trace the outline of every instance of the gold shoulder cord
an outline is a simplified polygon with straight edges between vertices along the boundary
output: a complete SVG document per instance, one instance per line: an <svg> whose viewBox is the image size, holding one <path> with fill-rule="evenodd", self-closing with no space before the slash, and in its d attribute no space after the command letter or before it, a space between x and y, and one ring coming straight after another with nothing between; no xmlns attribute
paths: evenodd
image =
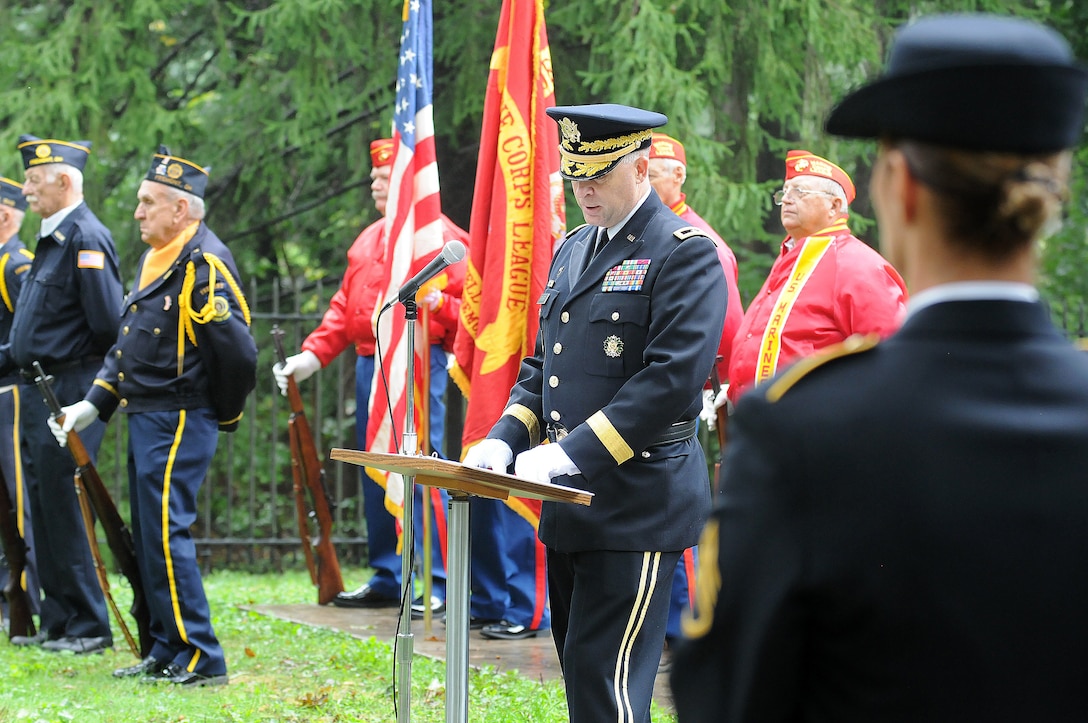
<svg viewBox="0 0 1088 723"><path fill-rule="evenodd" d="M182 373L184 354L184 339L188 338L193 346L197 346L193 322L205 324L214 319L217 313L215 306L216 297L215 292L217 274L221 274L224 280L235 296L247 326L251 325L251 316L248 304L242 291L223 261L212 253L204 253L203 257L209 266L209 290L207 302L200 310L193 310L191 304L192 293L195 286L195 264L191 260L187 262L186 273L179 299L179 324L177 357L178 361L178 375Z"/></svg>

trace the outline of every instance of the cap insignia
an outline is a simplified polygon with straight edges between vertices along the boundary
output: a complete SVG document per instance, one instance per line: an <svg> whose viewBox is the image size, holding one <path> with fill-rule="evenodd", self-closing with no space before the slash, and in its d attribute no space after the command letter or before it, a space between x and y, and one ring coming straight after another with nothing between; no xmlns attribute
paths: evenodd
<svg viewBox="0 0 1088 723"><path fill-rule="evenodd" d="M167 168L166 175L170 178L175 180L180 179L184 171L181 165L177 163L171 163Z"/></svg>
<svg viewBox="0 0 1088 723"><path fill-rule="evenodd" d="M808 159L802 158L797 161L794 165L794 170L798 172L803 172L808 168L809 164Z"/></svg>
<svg viewBox="0 0 1088 723"><path fill-rule="evenodd" d="M48 144L39 144L35 150L35 155L39 158L46 158L52 155L51 147Z"/></svg>
<svg viewBox="0 0 1088 723"><path fill-rule="evenodd" d="M580 140L580 132L576 123L568 117L564 117L559 123L561 135L563 140L562 145L567 148L573 150L575 146Z"/></svg>

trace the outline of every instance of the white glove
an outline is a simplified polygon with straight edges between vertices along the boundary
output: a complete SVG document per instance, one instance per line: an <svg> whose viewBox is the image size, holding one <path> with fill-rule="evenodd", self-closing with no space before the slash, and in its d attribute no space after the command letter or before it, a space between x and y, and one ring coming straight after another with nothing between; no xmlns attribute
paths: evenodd
<svg viewBox="0 0 1088 723"><path fill-rule="evenodd" d="M714 399L713 402L715 410L719 409L726 405L728 401L728 396L727 396L729 385L727 384L723 384Z"/></svg>
<svg viewBox="0 0 1088 723"><path fill-rule="evenodd" d="M580 474L580 470L570 458L559 443L550 443L540 445L518 455L515 461L515 476L545 484L550 483L552 477L564 475L575 475Z"/></svg>
<svg viewBox="0 0 1088 723"><path fill-rule="evenodd" d="M710 389L704 389L702 396L702 409L699 415L700 420L706 424L708 429L712 431L716 429L717 421L716 407L714 405L714 392Z"/></svg>
<svg viewBox="0 0 1088 723"><path fill-rule="evenodd" d="M99 418L99 411L90 401L82 400L71 405L62 408L63 422L59 423L52 416L47 419L50 430L61 447L67 447L69 431L81 432Z"/></svg>
<svg viewBox="0 0 1088 723"><path fill-rule="evenodd" d="M472 447L466 454L463 461L463 465L487 469L504 474L513 460L512 451L508 444L501 440L497 439L486 438Z"/></svg>
<svg viewBox="0 0 1088 723"><path fill-rule="evenodd" d="M282 395L287 395L288 377L293 375L297 384L310 377L321 368L321 362L312 351L306 350L295 355L288 357L283 364L278 363L273 366L273 373Z"/></svg>
<svg viewBox="0 0 1088 723"><path fill-rule="evenodd" d="M428 309L432 313L440 309L444 302L444 299L441 291L437 288L432 288L422 297L421 301Z"/></svg>

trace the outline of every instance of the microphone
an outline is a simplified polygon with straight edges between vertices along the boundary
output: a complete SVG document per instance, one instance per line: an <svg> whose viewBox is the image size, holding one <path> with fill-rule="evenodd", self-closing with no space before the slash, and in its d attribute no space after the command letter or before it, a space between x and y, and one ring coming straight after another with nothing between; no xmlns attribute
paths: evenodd
<svg viewBox="0 0 1088 723"><path fill-rule="evenodd" d="M466 247L461 241L454 239L446 243L439 254L420 271L400 288L398 294L398 302L403 303L414 298L420 287L447 267L462 260L466 253Z"/></svg>

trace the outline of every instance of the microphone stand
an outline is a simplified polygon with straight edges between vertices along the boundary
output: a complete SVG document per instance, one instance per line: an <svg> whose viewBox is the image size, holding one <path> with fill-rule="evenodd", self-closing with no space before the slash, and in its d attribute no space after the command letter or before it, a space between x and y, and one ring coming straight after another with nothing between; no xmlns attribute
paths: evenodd
<svg viewBox="0 0 1088 723"><path fill-rule="evenodd" d="M404 475L403 480L404 487L402 511L402 563L401 618L398 626L396 654L397 678L397 723L410 723L411 669L414 644L411 615L412 595L412 574L411 561L414 553L413 516L415 477ZM406 412L401 451L405 455L415 456L418 450L414 419L415 415L414 403L415 325L417 317L417 304L413 297L402 302L405 309L407 352Z"/></svg>

